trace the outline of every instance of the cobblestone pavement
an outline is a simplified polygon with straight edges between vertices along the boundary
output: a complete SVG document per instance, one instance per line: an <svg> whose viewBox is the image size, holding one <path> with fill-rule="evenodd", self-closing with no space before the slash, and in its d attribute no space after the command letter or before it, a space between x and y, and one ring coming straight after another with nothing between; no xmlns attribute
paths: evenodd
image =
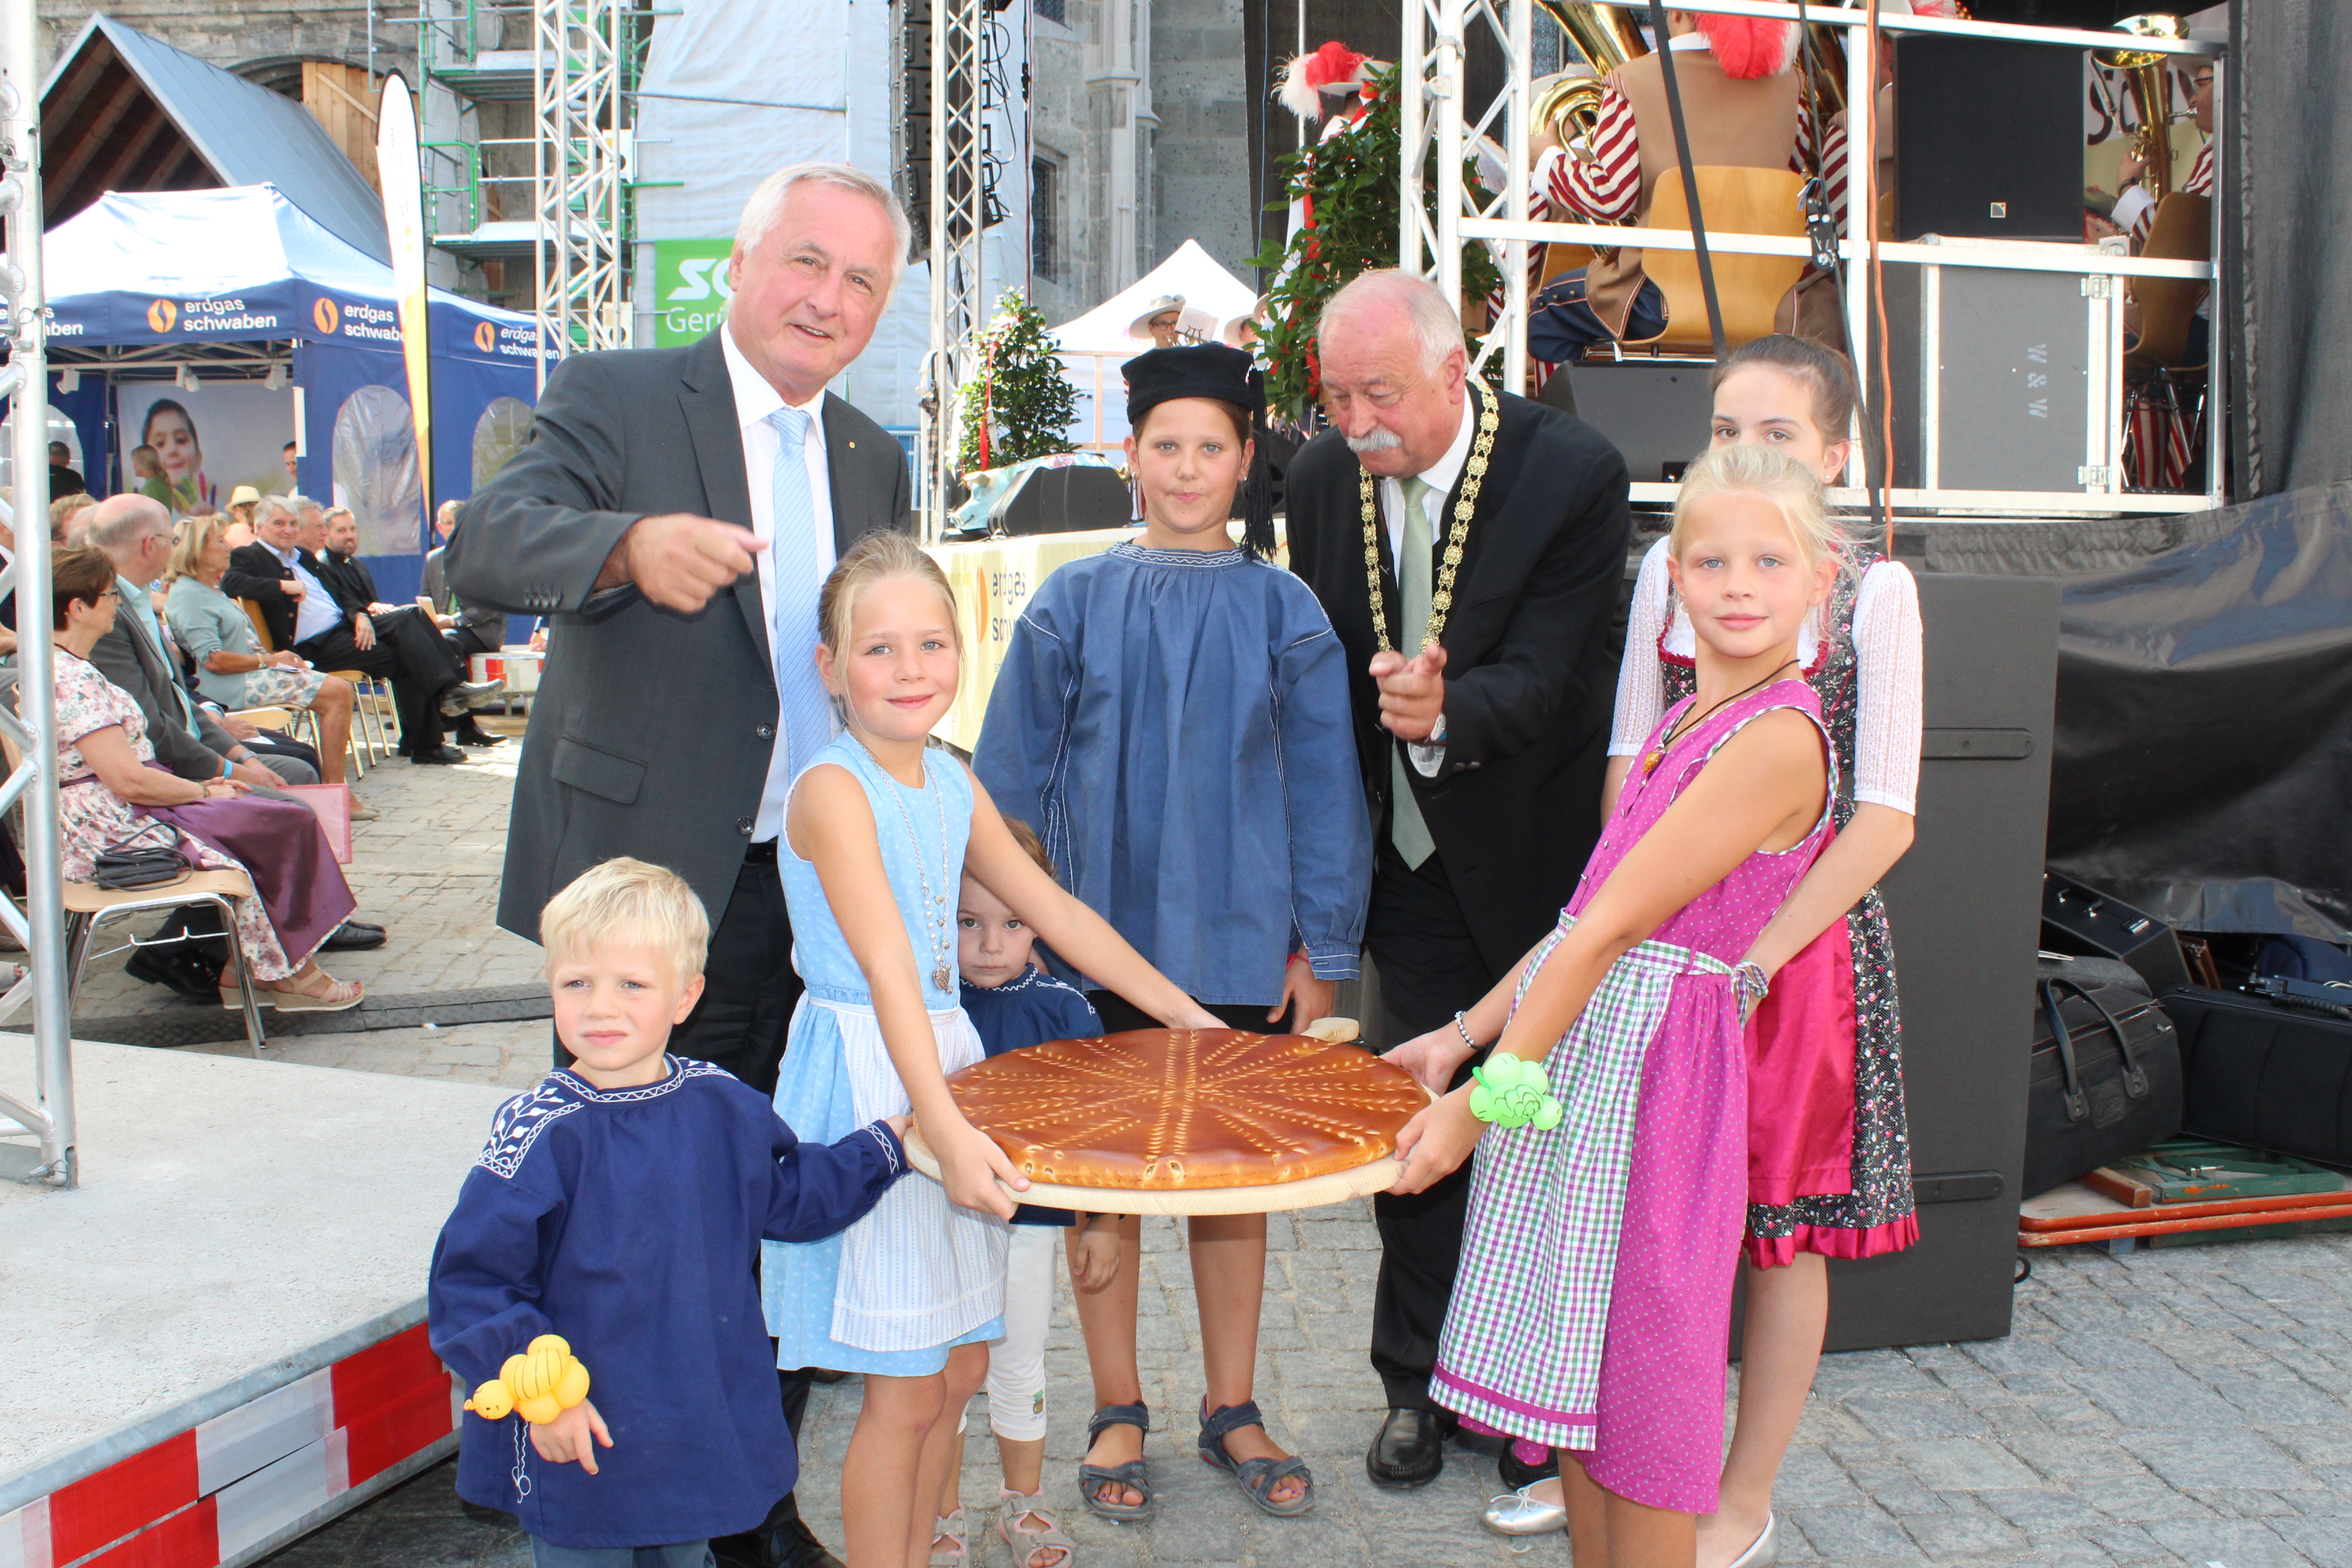
<svg viewBox="0 0 2352 1568"><path fill-rule="evenodd" d="M325 954L326 967L339 977L362 980L373 994L387 995L531 984L541 973L538 948L495 928L494 911L520 739L487 752L468 751L465 764L423 767L391 759L353 784L355 795L380 811L379 819L354 824L353 862L344 868L362 918L387 928L387 943L377 951ZM273 1057L320 1065L528 1085L548 1062L548 1026L542 1022L286 1037L270 1045ZM197 1006L129 976L119 955L94 958L76 1002L79 1018L100 1018ZM244 1054L242 1042L184 1048ZM123 926L100 933L105 946L120 943ZM521 729L485 714L488 728ZM131 922L142 935L161 921Z"/></svg>
<svg viewBox="0 0 2352 1568"><path fill-rule="evenodd" d="M2017 1294L2016 1331L2004 1342L1828 1357L1781 1480L1787 1560L1866 1567L2181 1564L2190 1568L2352 1568L2352 1236L2135 1252L2043 1252ZM1141 1343L1148 1398L1162 1428L1150 1441L1162 1517L1140 1528L1097 1521L1076 1506L1074 1477L1090 1398L1066 1293L1047 1355L1053 1425L1046 1488L1089 1568L1241 1563L1265 1568L1412 1568L1515 1561L1475 1516L1498 1484L1491 1459L1456 1451L1440 1480L1417 1493L1372 1489L1360 1465L1381 1396L1363 1358L1378 1246L1367 1206L1360 1204L1275 1218L1258 1389L1276 1435L1308 1457L1318 1479L1318 1508L1305 1521L1265 1519L1192 1454L1192 1410L1201 1392L1188 1265L1171 1223L1147 1226ZM387 994L530 983L540 972L537 949L496 931L492 918L516 745L445 769L389 763L356 787L383 816L357 826L351 878L363 914L388 926L391 941L376 952L335 955L331 967ZM457 1510L445 1465L347 1516L273 1560L283 1568L451 1568L528 1563L527 1542ZM271 1054L314 1065L528 1086L546 1069L549 1026L530 1022L286 1037ZM823 1534L838 1544L837 1468L860 1394L855 1379L814 1392L807 1429L803 1506ZM180 1004L121 974L119 958L94 964L79 1011L93 1018ZM982 1400L972 1408L964 1497L979 1511L993 1505L995 1460ZM984 1511L976 1512L974 1563L1010 1564ZM1564 1540L1535 1541L1525 1561L1567 1563ZM189 1048L242 1053L242 1043Z"/></svg>
<svg viewBox="0 0 2352 1568"><path fill-rule="evenodd" d="M2006 1341L1827 1357L1782 1477L1784 1560L1851 1568L2177 1565L2196 1568L2352 1567L2352 1238L2334 1237L2133 1253L2042 1253L2017 1295L2016 1331ZM1140 1352L1158 1430L1148 1444L1162 1513L1145 1526L1095 1521L1076 1504L1075 1477L1090 1397L1066 1285L1049 1349L1048 1493L1088 1568L1231 1563L1263 1568L1414 1568L1570 1561L1562 1536L1535 1541L1522 1555L1478 1526L1477 1511L1499 1487L1493 1460L1457 1450L1430 1488L1397 1495L1370 1486L1360 1463L1381 1398L1363 1357L1378 1245L1365 1204L1275 1217L1257 1390L1276 1435L1310 1458L1318 1481L1318 1508L1304 1521L1265 1519L1244 1503L1231 1480L1192 1458L1190 1413L1201 1391L1187 1262L1171 1222L1148 1223ZM528 1543L457 1512L444 1466L277 1558L279 1568L363 1568L527 1563ZM804 1436L803 1508L822 1536L838 1546L837 1468L860 1396L855 1379L814 1391ZM973 1563L1003 1568L1013 1563L992 1531L996 1476L983 1397L971 1408L963 1495L975 1523Z"/></svg>

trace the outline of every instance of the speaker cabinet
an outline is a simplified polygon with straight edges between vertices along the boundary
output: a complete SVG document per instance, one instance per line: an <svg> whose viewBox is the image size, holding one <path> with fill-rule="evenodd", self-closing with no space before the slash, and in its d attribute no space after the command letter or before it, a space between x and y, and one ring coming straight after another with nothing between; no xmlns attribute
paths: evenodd
<svg viewBox="0 0 2352 1568"><path fill-rule="evenodd" d="M1711 415L1713 362L1630 360L1617 363L1602 360L1559 366L1546 389L1548 401L1559 404L1610 439L1623 455L1633 482L1671 482L1707 444ZM1565 400L1558 390L1565 380L1570 383Z"/></svg>
<svg viewBox="0 0 2352 1568"><path fill-rule="evenodd" d="M1906 35L1895 43L1896 235L1906 242L1924 235L2082 242L2084 226L2082 108L2084 66L2084 52L2044 45L1975 37Z"/></svg>
<svg viewBox="0 0 2352 1568"><path fill-rule="evenodd" d="M2004 1337L2010 1326L2021 1172L2053 726L2059 594L2052 581L1924 574L1917 579L1926 636L1926 731L1915 844L1882 885L1895 949L1907 1110L1921 1237L1909 1250L1874 1259L1832 1262L1828 1349L1837 1351Z"/></svg>

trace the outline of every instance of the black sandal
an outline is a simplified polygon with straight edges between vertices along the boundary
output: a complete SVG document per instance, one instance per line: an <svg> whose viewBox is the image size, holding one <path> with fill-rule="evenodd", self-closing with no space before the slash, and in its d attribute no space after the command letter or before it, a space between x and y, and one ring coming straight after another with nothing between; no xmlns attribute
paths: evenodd
<svg viewBox="0 0 2352 1568"><path fill-rule="evenodd" d="M1210 1412L1203 1398L1199 1447L1201 1455L1208 1464L1234 1474L1248 1498L1263 1511L1279 1517L1297 1517L1308 1511L1314 1504L1313 1479L1305 1461L1295 1455L1279 1460L1264 1458L1235 1460L1224 1450L1223 1438L1240 1427L1263 1425L1262 1412L1253 1400ZM1306 1484L1299 1495L1285 1502L1273 1501L1270 1494L1278 1481L1295 1475Z"/></svg>
<svg viewBox="0 0 2352 1568"><path fill-rule="evenodd" d="M1156 1501L1147 1477L1145 1461L1141 1458L1115 1466L1106 1467L1081 1462L1079 1468L1079 1492L1086 1508L1102 1517L1124 1523L1150 1519L1156 1511ZM1103 1430L1115 1426L1131 1426L1148 1436L1150 1429L1150 1414L1147 1404L1140 1401L1132 1404L1108 1405L1097 1409L1087 1426L1089 1449ZM1136 1505L1108 1500L1097 1493L1115 1488L1131 1489L1142 1495L1143 1501Z"/></svg>

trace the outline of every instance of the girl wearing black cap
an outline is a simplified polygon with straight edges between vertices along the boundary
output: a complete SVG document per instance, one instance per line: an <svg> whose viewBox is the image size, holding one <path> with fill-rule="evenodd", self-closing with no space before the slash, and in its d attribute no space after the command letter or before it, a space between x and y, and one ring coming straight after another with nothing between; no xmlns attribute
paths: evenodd
<svg viewBox="0 0 2352 1568"><path fill-rule="evenodd" d="M1275 550L1269 484L1253 432L1264 395L1248 353L1213 344L1156 350L1129 362L1129 460L1146 504L1141 539L1058 568L1039 588L1017 624L991 699L973 768L1001 809L1035 824L1067 886L1175 982L1236 1029L1300 1028L1330 1012L1335 982L1355 977L1372 857L1353 736L1343 652L1311 590L1266 559ZM1208 1388L1200 1411L1202 1457L1233 1472L1253 1502L1271 1514L1301 1514L1312 1505L1312 1478L1267 1436L1251 1396L1267 1233L1263 1215L1191 1218L1191 1247ZM1108 1285L1077 1295L1098 1405L1080 1493L1092 1510L1117 1519L1148 1518L1155 1503L1140 1452L1148 1424L1136 1359L1138 1218L1125 1216L1119 1269ZM1108 1030L1150 1027L1155 1022L1105 992L1092 997ZM1228 536L1238 496L1245 526L1240 548Z"/></svg>

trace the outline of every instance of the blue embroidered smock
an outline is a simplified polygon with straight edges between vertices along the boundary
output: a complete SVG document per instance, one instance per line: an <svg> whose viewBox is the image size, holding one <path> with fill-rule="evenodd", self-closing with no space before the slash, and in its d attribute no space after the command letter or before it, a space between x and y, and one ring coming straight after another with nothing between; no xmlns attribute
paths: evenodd
<svg viewBox="0 0 2352 1568"><path fill-rule="evenodd" d="M1203 1003L1270 1006L1280 998L1288 953L1303 950L1320 978L1356 977L1373 853L1351 722L1344 652L1314 594L1292 574L1230 551L1161 550L1124 542L1100 555L1063 564L1045 579L1018 620L992 694L973 766L1001 812L1032 823L1068 887L1174 983Z"/></svg>
<svg viewBox="0 0 2352 1568"><path fill-rule="evenodd" d="M1100 1017L1082 994L1034 966L998 987L981 987L963 978L961 983L961 1005L980 1036L985 1054L991 1058L1053 1040L1090 1038L1104 1033ZM1076 1223L1076 1215L1070 1211L1024 1204L1018 1205L1011 1224L1065 1227Z"/></svg>
<svg viewBox="0 0 2352 1568"><path fill-rule="evenodd" d="M581 1550L645 1547L755 1529L796 1479L797 1457L782 1413L753 1268L761 1237L805 1241L835 1233L866 1214L906 1168L903 1148L886 1123L860 1127L832 1145L803 1143L758 1092L710 1063L668 1057L668 1076L655 1084L602 1091L563 1070L502 1107L435 1247L428 1295L430 1343L470 1388L499 1374L503 1363L544 1332L563 1335L592 1376L591 1398L614 1442L597 1450L598 1475L540 1459L515 1415L495 1423L464 1414L457 1489L471 1502L515 1512L531 1536ZM512 1475L520 1464L530 1484L521 1496Z"/></svg>

